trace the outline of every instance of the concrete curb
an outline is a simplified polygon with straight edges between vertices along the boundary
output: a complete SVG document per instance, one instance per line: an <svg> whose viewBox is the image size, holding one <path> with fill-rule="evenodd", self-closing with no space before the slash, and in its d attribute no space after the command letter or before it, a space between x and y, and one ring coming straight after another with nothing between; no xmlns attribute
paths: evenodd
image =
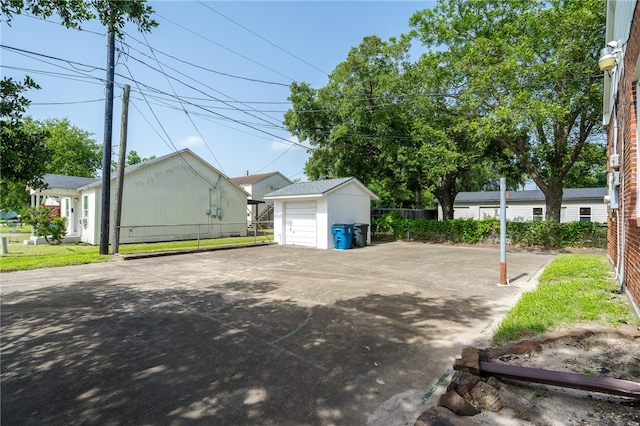
<svg viewBox="0 0 640 426"><path fill-rule="evenodd" d="M267 241L263 242L235 244L187 249L169 250L138 253L126 254L114 254L113 261L130 260L167 256L168 256L206 252L235 249L239 248L260 247L278 244L272 241Z"/></svg>

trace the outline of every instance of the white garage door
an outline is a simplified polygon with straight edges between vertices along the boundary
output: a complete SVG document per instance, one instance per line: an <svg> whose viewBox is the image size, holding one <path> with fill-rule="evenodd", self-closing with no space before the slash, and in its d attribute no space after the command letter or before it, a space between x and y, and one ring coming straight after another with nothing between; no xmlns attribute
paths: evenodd
<svg viewBox="0 0 640 426"><path fill-rule="evenodd" d="M313 247L317 246L316 209L316 202L285 202L285 245L296 245Z"/></svg>

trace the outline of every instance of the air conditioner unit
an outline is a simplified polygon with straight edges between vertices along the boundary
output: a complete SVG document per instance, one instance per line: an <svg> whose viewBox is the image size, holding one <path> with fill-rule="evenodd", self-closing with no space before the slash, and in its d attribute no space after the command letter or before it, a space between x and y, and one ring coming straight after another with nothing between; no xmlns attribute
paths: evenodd
<svg viewBox="0 0 640 426"><path fill-rule="evenodd" d="M612 154L609 158L609 165L611 168L618 169L620 166L620 161L619 154Z"/></svg>

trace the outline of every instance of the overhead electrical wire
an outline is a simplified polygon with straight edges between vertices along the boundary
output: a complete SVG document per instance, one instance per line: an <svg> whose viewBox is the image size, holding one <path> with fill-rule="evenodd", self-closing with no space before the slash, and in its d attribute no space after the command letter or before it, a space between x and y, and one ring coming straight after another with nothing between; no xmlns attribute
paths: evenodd
<svg viewBox="0 0 640 426"><path fill-rule="evenodd" d="M144 39L155 58L157 63L160 68L162 73L165 77L174 94L179 101L183 112L185 113L204 144L220 168L221 171L226 174L223 167L219 161L217 157L211 148L206 141L206 140L193 120L193 119L189 113L184 107L183 103L178 96L168 76L162 68L162 64L158 61L153 50L149 45L145 35L143 34Z"/></svg>
<svg viewBox="0 0 640 426"><path fill-rule="evenodd" d="M175 145L162 123L149 104L147 102L147 105L163 132L166 136L170 144L170 148L172 148L174 152L178 154L182 160L193 173L209 186L216 189L216 184L209 182L209 180L203 176L196 170L193 167L181 154ZM122 64L127 70L131 76L132 80L136 81L135 80L129 68L126 64Z"/></svg>
<svg viewBox="0 0 640 426"><path fill-rule="evenodd" d="M200 81L165 64L159 61L155 57L155 53L153 58L152 58L139 51L138 52L156 61L161 68L166 67L191 80L221 95L231 99L236 103L240 102L210 86L205 84ZM139 59L129 55L128 57L148 67L153 70L161 73L166 77L168 77L163 68L159 70ZM245 111L229 103L225 100L219 99L213 96L208 95L211 99L229 106L231 109L247 113ZM194 87L175 77L170 76L170 78L193 90L206 95L206 93ZM252 107L246 106L251 110L261 113L273 121L276 119ZM153 48L149 46L147 47L153 52ZM262 120L258 117L253 117Z"/></svg>
<svg viewBox="0 0 640 426"><path fill-rule="evenodd" d="M232 78L248 81L270 85L274 85L286 87L290 87L290 84L270 81L236 75L219 71L178 58L177 57L160 50L154 47L153 49L154 51L174 60L199 69L216 74ZM129 33L125 33L127 38L129 38L141 44L144 44ZM129 45L132 49L137 51L138 50ZM120 41L124 44L128 44L123 41Z"/></svg>
<svg viewBox="0 0 640 426"><path fill-rule="evenodd" d="M207 41L228 51L245 59L286 78L291 81L296 80L278 71L256 61L231 49L204 36L174 21L156 13L155 15L197 36Z"/></svg>
<svg viewBox="0 0 640 426"><path fill-rule="evenodd" d="M324 76L328 76L330 74L325 71L310 63L303 59L288 51L257 33L241 24L218 11L200 0L196 0L196 2L207 8L238 26L244 29L259 38L273 46L292 57L322 73Z"/></svg>

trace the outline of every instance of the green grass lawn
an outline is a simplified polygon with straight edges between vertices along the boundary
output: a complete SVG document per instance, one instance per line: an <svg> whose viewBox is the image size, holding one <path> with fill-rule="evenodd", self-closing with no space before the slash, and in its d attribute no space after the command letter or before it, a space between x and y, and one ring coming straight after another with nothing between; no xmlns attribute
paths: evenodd
<svg viewBox="0 0 640 426"><path fill-rule="evenodd" d="M92 263L108 262L112 260L112 255L99 255L99 247L83 244L43 245L28 245L20 244L8 244L8 254L0 255L0 271L4 272ZM119 250L121 254L193 249L198 247L198 241L177 241L175 242L121 245ZM200 248L224 245L258 242L270 240L267 236L257 237L239 237L204 240L200 241Z"/></svg>
<svg viewBox="0 0 640 426"><path fill-rule="evenodd" d="M541 274L538 286L535 290L524 293L519 301L507 314L493 336L493 342L497 344L541 334L546 332L579 324L592 323L600 325L614 327L623 323L640 323L634 316L625 296L618 294L619 285L613 278L605 255L595 254L560 254L554 260Z"/></svg>

